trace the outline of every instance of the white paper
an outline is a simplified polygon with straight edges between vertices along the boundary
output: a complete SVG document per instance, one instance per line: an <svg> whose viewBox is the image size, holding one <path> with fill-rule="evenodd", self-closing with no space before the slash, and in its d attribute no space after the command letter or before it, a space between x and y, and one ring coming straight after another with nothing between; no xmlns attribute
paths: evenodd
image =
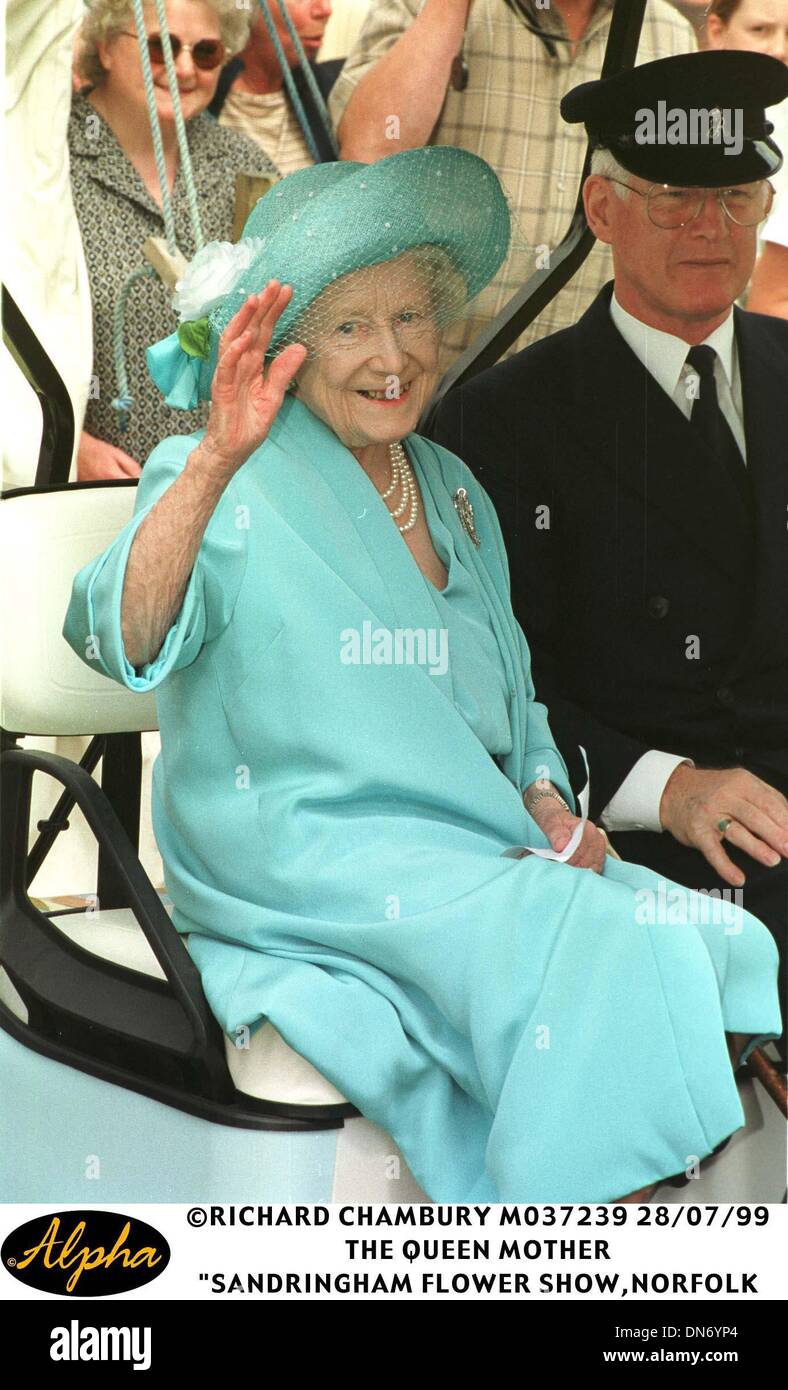
<svg viewBox="0 0 788 1390"><path fill-rule="evenodd" d="M586 752L582 746L578 745L580 751L583 758L586 774L586 783L577 798L582 818L587 820L590 791L590 772Z"/></svg>

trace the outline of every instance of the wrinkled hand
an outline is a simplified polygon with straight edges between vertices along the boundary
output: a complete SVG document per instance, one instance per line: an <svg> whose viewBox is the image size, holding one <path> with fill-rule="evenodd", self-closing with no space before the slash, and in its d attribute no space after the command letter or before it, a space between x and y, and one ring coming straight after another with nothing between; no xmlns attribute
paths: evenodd
<svg viewBox="0 0 788 1390"><path fill-rule="evenodd" d="M83 431L81 434L77 457L76 477L78 481L90 481L134 477L141 475L141 466L129 455L117 446Z"/></svg>
<svg viewBox="0 0 788 1390"><path fill-rule="evenodd" d="M234 473L265 440L280 408L288 385L305 360L307 349L301 344L290 345L276 356L264 372L265 358L276 323L292 297L292 288L274 280L269 282L262 294L250 296L227 325L220 339L218 358L212 384L210 414L201 452L209 454L230 474Z"/></svg>
<svg viewBox="0 0 788 1390"><path fill-rule="evenodd" d="M581 819L563 808L552 798L543 798L530 813L550 842L552 848L559 853L565 848ZM567 863L571 866L590 869L598 873L603 872L606 850L606 840L603 831L587 820L580 845Z"/></svg>
<svg viewBox="0 0 788 1390"><path fill-rule="evenodd" d="M681 763L673 772L664 789L660 806L660 823L681 843L699 850L722 879L733 886L741 886L747 879L725 852L722 835L717 823L722 818L732 819L724 838L764 865L775 868L783 857L788 857L788 800L770 785L743 768L721 769L697 769Z"/></svg>

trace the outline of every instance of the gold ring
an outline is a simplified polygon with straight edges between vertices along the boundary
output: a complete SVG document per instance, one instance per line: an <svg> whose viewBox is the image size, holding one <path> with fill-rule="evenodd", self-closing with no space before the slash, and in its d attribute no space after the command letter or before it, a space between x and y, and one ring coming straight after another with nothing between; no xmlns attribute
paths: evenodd
<svg viewBox="0 0 788 1390"><path fill-rule="evenodd" d="M732 819L728 817L723 817L717 821L717 828L721 833L723 837L728 829L732 822Z"/></svg>

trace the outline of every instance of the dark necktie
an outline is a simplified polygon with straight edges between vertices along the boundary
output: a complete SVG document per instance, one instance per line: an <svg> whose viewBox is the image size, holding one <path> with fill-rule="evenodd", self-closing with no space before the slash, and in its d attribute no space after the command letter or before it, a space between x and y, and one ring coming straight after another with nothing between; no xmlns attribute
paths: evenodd
<svg viewBox="0 0 788 1390"><path fill-rule="evenodd" d="M752 504L747 469L731 429L719 405L714 370L717 354L714 348L707 345L700 345L690 348L685 362L697 373L699 380L698 394L693 403L690 419L692 425L702 437L720 466L727 472L748 508Z"/></svg>

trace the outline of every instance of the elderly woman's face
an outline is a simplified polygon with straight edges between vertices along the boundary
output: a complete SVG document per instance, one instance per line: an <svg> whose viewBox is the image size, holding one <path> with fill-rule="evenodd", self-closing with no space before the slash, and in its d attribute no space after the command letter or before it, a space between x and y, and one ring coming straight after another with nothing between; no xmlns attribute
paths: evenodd
<svg viewBox="0 0 788 1390"><path fill-rule="evenodd" d="M125 31L99 47L99 53L107 74L103 84L111 90L112 96L147 113L140 53L132 11L123 27ZM168 0L165 9L169 33L181 40L182 45L193 45L203 39L221 39L221 29L216 11L202 0ZM193 60L191 48L182 46L175 62L181 108L185 121L200 114L212 100L221 70L221 65L209 70L198 68ZM152 72L157 109L160 119L172 122L174 115L165 66L154 62ZM148 35L159 35L160 28L154 4L144 5L145 28Z"/></svg>
<svg viewBox="0 0 788 1390"><path fill-rule="evenodd" d="M342 442L350 449L399 440L414 429L437 381L439 333L434 317L427 277L408 255L346 275L340 284L323 292L302 318L299 333L312 352L296 377L298 396L314 414L326 422Z"/></svg>

